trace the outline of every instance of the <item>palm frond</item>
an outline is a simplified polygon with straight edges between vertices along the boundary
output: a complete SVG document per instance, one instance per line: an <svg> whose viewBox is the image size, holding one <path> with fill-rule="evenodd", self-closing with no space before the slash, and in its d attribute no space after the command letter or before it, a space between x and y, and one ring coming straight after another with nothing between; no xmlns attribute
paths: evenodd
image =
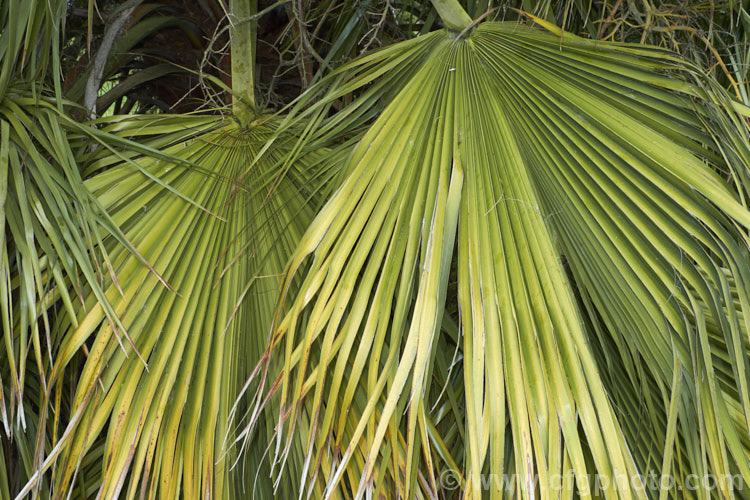
<svg viewBox="0 0 750 500"><path fill-rule="evenodd" d="M96 199L86 190L70 140L71 134L86 133L86 128L65 116L71 105L46 88L44 78L52 72L55 87L59 90L59 42L65 2L47 2L42 9L33 2L9 1L0 6L2 28L0 78L0 257L0 315L3 343L0 365L0 418L4 426L3 453L10 441L21 459L12 466L18 473L12 480L29 478L39 468L49 442L44 426L54 397L49 388L49 369L55 362L52 332L56 315L48 310L59 307L62 315L75 316L75 298L82 286L88 286L102 302L103 311L117 324L99 282L114 275L109 258L100 245L105 234L118 232Z"/></svg>
<svg viewBox="0 0 750 500"><path fill-rule="evenodd" d="M240 132L234 122L216 117L187 117L181 116L118 120L101 132L139 139L145 148L158 147L168 157L138 156L119 161L108 151L90 155L86 185L142 259L113 236L103 240L119 282L104 283L106 296L123 328L114 328L89 286L81 291L85 307L70 321L61 321L56 330L58 350L49 377L51 385L63 380L82 349L87 353L60 439L51 443L42 470L53 466L54 498L64 498L75 486L77 474L86 474L82 460L93 454L101 464L91 475L101 497L176 497L179 491L191 499L206 495L222 498L236 485L228 482L228 471L234 464L228 421L232 396L262 354L284 262L312 217L313 204L326 184L336 157L323 150L307 151L304 158L285 168L284 144L295 144L281 137L261 158L257 154L275 130L275 118L261 120ZM131 344L122 340L122 331L128 332ZM25 491L34 487L33 477Z"/></svg>
<svg viewBox="0 0 750 500"><path fill-rule="evenodd" d="M595 474L607 497L646 497L629 479L652 472L672 474L680 487L691 473L713 474L723 495L732 496L730 474L749 480L746 440L749 284L745 164L722 152L724 135L708 122L729 112L710 102L723 91L701 89L699 72L666 51L648 47L590 42L559 32L551 34L514 24L484 23L464 38L441 31L388 47L341 68L300 100L299 108L315 114L343 93L361 89L361 98L319 126L322 135L341 128L380 101L388 104L348 158L342 185L316 217L290 260L265 366L250 382L257 407L244 432L250 436L269 400L279 408L274 463L282 468L301 439L307 444L299 490L333 495L398 490L404 497L436 495L441 467L460 468L464 491L478 498L487 473L512 475L489 485L497 495L506 487L523 498L556 494L562 489L590 485ZM447 400L463 403L464 441L457 445L454 427L434 422L430 409ZM448 376L446 355L458 343L464 386L460 391ZM460 339L444 333L446 296L457 302ZM288 290L294 279L303 280L297 294Z"/></svg>

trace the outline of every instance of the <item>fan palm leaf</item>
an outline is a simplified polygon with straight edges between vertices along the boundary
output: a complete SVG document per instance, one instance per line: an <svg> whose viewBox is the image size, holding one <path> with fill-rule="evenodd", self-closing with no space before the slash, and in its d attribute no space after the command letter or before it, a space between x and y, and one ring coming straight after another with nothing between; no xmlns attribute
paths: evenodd
<svg viewBox="0 0 750 500"><path fill-rule="evenodd" d="M313 207L324 195L339 154L320 147L296 149L297 162L282 161L296 142L276 133L278 118L257 116L247 129L223 117L116 117L83 126L65 115L75 106L59 98L37 97L22 85L9 87L3 100L0 151L1 178L12 182L0 184L10 236L3 264L3 335L8 356L0 375L11 374L10 412L0 391L0 405L10 446L2 461L19 452L23 469L1 477L2 491L62 498L74 493L82 497L189 496L224 496L241 482L226 480L236 455L224 445L233 441L227 427L231 396L261 355L270 326L279 276L294 244L311 219ZM61 22L64 3L60 3L42 22ZM8 22L25 6L16 2L3 11ZM263 464L261 447L245 470ZM38 25L39 9L31 8L29 25ZM30 344L36 368L26 366ZM15 63L14 58L4 57L4 70ZM61 303L62 314L46 312ZM46 72L40 69L29 77L42 78ZM253 85L251 72L245 87Z"/></svg>
<svg viewBox="0 0 750 500"><path fill-rule="evenodd" d="M150 267L114 237L102 241L120 282L108 281L102 288L133 345L123 343L90 287L83 289L84 308L70 321L61 321L57 328L59 350L48 378L52 385L62 380L77 352L84 348L88 353L68 411L69 421L58 442L53 442L41 470L54 466L54 497L64 498L75 485L84 457L94 454L101 460L101 470L91 472L100 497L175 497L180 492L191 498L226 495L234 486L226 478L235 456L227 447L229 406L241 383L262 353L283 265L312 217L313 204L327 183L337 156L322 149L305 152L304 158L287 167L284 150L295 142L277 137L274 146L257 155L274 132L277 119L263 117L241 132L236 123L219 117L181 116L116 120L101 131L139 140L145 148L158 147L168 157L160 158L123 153L119 157L106 151L88 156L86 186ZM32 479L24 491L35 487Z"/></svg>
<svg viewBox="0 0 750 500"><path fill-rule="evenodd" d="M523 498L554 496L574 486L583 497L642 498L651 493L631 480L651 473L671 475L678 487L689 490L689 474L713 475L717 493L729 497L748 480L748 310L750 297L746 163L729 154L718 116L730 121L736 107L721 91L704 87L698 71L662 49L630 45L598 43L509 23L483 23L465 35L441 31L387 47L341 68L301 99L299 116L318 111L342 94L362 88L360 99L320 125L320 134L334 133L381 101L386 106L349 156L341 186L318 214L289 261L266 363L249 383L257 407L244 432L250 436L269 400L278 408L274 465L282 467L301 439L307 444L299 491L325 491L326 497L398 490L406 497L437 495L440 468L456 469L466 495L477 498L488 486L495 498L506 489ZM456 441L456 428L431 412L447 400L461 404L462 440ZM449 334L452 314L445 315L447 297L456 301L460 336ZM457 347L453 363L462 366L463 388L457 387L449 355ZM290 283L302 279L297 293Z"/></svg>

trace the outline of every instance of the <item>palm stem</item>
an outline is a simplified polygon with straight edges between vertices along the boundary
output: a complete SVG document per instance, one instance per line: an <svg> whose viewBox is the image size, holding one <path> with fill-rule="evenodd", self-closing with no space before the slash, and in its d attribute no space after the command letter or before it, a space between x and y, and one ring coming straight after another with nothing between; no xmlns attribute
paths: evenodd
<svg viewBox="0 0 750 500"><path fill-rule="evenodd" d="M445 26L449 29L457 31L462 31L468 27L472 21L471 17L467 13L460 4L458 0L432 0L432 3L442 20Z"/></svg>
<svg viewBox="0 0 750 500"><path fill-rule="evenodd" d="M230 30L232 59L231 63L233 96L233 112L243 125L247 124L252 113L255 109L254 80L255 52L255 46L257 31L257 22L252 18L257 11L257 0L231 0L230 6L231 12L231 26Z"/></svg>

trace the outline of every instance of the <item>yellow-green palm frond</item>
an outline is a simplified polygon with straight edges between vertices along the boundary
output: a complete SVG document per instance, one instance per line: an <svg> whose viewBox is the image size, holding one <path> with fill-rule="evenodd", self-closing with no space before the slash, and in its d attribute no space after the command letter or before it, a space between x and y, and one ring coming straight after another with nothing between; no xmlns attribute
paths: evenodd
<svg viewBox="0 0 750 500"><path fill-rule="evenodd" d="M641 498L655 493L632 484L639 474L671 474L681 487L692 473L720 477L715 493L732 496L729 474L742 484L750 480L747 437L750 270L748 259L747 165L726 154L716 119L734 111L715 107L711 98L726 99L720 91L702 89L698 72L662 49L599 43L511 24L485 22L466 34L438 32L385 48L342 67L300 101L313 114L341 95L358 89L362 95L339 114L320 122L320 134L332 134L376 106L384 106L346 161L344 181L313 222L289 261L266 364L248 383L256 408L244 431L250 437L263 407L277 409L277 433L271 459L280 482L290 452L306 442L302 473L289 474L303 492L357 498L382 491L426 498L441 491L440 470L457 469L463 491L473 499L489 488L494 498L506 490L522 498L547 497L585 486L597 475L602 493L612 498ZM446 414L464 419L457 430ZM455 385L457 369L462 370L463 389ZM298 293L288 289L293 280L302 280Z"/></svg>
<svg viewBox="0 0 750 500"><path fill-rule="evenodd" d="M62 390L59 384L71 375L75 378L75 394L61 416L59 436L49 445L41 471L52 468L53 498L65 498L72 491L81 496L171 498L224 497L241 483L227 480L236 456L228 423L230 407L240 385L261 356L266 342L283 266L309 221L338 158L324 149L309 151L291 165L283 161L294 140L276 135L277 118L259 118L246 130L239 130L235 122L217 117L145 117L115 118L101 132L138 140L144 149L158 148L164 157L123 152L119 156L103 149L89 155L85 184L138 254L111 235L103 241L118 281L109 280L103 287L122 329L114 328L90 287L82 287L83 306L72 321L60 321L55 332L60 338L48 379L55 390ZM259 154L271 136L277 136L274 146ZM34 477L25 489L36 487Z"/></svg>

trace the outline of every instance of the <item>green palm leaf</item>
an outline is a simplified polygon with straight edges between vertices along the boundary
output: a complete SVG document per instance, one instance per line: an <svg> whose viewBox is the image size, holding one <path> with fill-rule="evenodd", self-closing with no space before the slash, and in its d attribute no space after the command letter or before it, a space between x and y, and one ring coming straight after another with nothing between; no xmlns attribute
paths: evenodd
<svg viewBox="0 0 750 500"><path fill-rule="evenodd" d="M85 456L99 457L101 470L89 472L100 497L176 497L180 491L188 498L210 495L222 498L236 485L227 479L236 454L224 445L231 442L227 425L232 397L261 354L269 328L283 264L312 217L313 206L327 182L337 157L323 149L305 150L303 158L290 164L283 161L294 142L275 133L277 119L267 118L254 122L247 131L239 131L235 123L215 117L179 117L119 118L102 132L139 139L145 148L158 147L168 158L143 156L123 161L106 151L93 155L85 172L94 173L85 183L150 267L113 236L103 241L120 281L105 283L106 298L132 340L132 345L124 344L89 287L82 291L85 307L73 321L59 323L60 347L49 377L52 385L62 380L81 348L88 352L69 410L69 424L46 457L42 470L54 465L54 497L64 498L74 487ZM259 157L259 152L273 135L277 141Z"/></svg>
<svg viewBox="0 0 750 500"><path fill-rule="evenodd" d="M58 307L62 316L75 316L74 302L82 287L87 286L102 303L103 311L116 326L120 326L112 309L106 302L100 282L114 277L114 272L109 257L101 244L106 234L115 235L128 249L133 250L98 202L85 187L72 142L83 135L91 143L104 142L106 136L67 117L72 105L59 97L59 41L66 2L48 2L40 9L37 2L9 1L0 6L0 56L0 199L0 323L3 337L0 370L0 415L4 432L20 456L15 479L28 479L37 470L50 443L45 427L51 402L57 397L55 411L60 405L60 390L55 397L50 391L49 372L55 361L57 342L53 332ZM53 93L43 83L49 67L57 93Z"/></svg>
<svg viewBox="0 0 750 500"><path fill-rule="evenodd" d="M320 135L333 134L380 102L388 103L348 158L341 186L314 220L289 262L265 367L250 381L257 408L243 432L250 437L268 401L279 407L274 464L282 467L301 441L307 444L299 489L333 496L395 490L407 498L437 494L440 467L459 467L465 493L478 498L491 472L493 497L506 488L523 498L556 496L574 483L583 497L593 494L593 473L607 497L642 498L649 493L630 482L638 474L673 474L681 487L691 474L722 476L716 491L732 497L729 473L748 481L747 390L749 281L746 164L729 154L716 119L732 114L712 101L729 102L723 94L703 89L696 71L660 49L597 43L509 24L484 23L463 37L441 31L388 47L339 69L318 87L320 93L338 81L318 102L314 88L298 105L313 114L347 92L363 89L360 99L320 125ZM455 427L430 411L448 398L464 406L455 415L466 420L458 442ZM460 338L449 333L451 320L443 314L447 297L457 301ZM457 341L464 388L459 388L447 369ZM297 294L289 285L301 278Z"/></svg>

